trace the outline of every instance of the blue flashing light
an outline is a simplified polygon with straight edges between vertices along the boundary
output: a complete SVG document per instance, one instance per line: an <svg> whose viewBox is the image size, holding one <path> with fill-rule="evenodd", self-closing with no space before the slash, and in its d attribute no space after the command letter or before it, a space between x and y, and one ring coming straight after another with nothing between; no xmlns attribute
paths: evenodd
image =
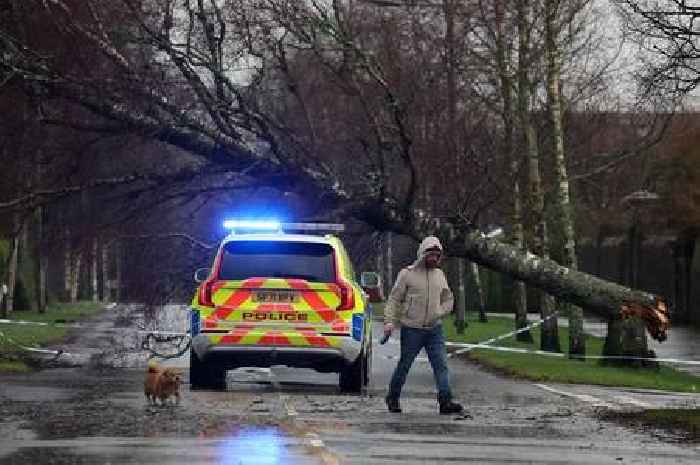
<svg viewBox="0 0 700 465"><path fill-rule="evenodd" d="M281 223L274 220L265 221L245 220L226 220L223 224L224 228L229 230L244 229L249 230L272 231L277 231L281 229Z"/></svg>
<svg viewBox="0 0 700 465"><path fill-rule="evenodd" d="M358 341L362 341L364 328L364 315L359 313L352 314L352 338Z"/></svg>
<svg viewBox="0 0 700 465"><path fill-rule="evenodd" d="M192 337L196 336L200 333L201 329L200 315L199 310L191 309L190 314L191 318L190 325L190 333Z"/></svg>

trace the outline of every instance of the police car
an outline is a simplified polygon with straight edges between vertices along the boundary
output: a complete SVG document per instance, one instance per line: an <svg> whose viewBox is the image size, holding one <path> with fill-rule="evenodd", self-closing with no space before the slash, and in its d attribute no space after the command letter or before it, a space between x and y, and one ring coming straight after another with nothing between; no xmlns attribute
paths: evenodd
<svg viewBox="0 0 700 465"><path fill-rule="evenodd" d="M340 388L348 392L359 392L368 385L371 372L372 347L371 330L371 310L366 294L357 280L348 254L340 239L334 234L342 231L344 226L335 224L228 221L224 224L232 231L221 243L211 269L198 269L194 277L200 284L192 301L191 319L190 380L192 388L225 389L226 370L242 367L268 367L274 365L311 368L321 372L338 372ZM375 273L363 273L362 278L375 286L378 281Z"/></svg>

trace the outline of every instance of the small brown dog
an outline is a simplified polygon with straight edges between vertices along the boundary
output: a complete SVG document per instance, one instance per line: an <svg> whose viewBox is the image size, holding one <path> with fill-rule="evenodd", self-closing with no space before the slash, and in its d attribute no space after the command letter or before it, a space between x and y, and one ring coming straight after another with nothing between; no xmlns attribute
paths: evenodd
<svg viewBox="0 0 700 465"><path fill-rule="evenodd" d="M180 403L179 387L181 383L181 373L173 368L162 368L154 363L149 363L146 374L146 378L144 384L144 393L148 401L155 405L157 404L157 399L160 399L161 404L165 405L169 397L174 396L176 405Z"/></svg>

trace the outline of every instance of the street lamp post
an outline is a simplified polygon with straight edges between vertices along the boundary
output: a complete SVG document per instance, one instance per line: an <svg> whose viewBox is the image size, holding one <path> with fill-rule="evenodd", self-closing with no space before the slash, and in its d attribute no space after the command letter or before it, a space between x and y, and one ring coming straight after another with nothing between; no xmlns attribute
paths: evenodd
<svg viewBox="0 0 700 465"><path fill-rule="evenodd" d="M639 270L640 264L641 241L642 237L640 229L640 214L644 208L648 208L659 200L658 194L644 190L638 190L626 196L622 199L621 203L630 207L631 211L631 221L628 230L628 239L627 243L628 257L628 264L626 276L626 284L633 288L638 287Z"/></svg>

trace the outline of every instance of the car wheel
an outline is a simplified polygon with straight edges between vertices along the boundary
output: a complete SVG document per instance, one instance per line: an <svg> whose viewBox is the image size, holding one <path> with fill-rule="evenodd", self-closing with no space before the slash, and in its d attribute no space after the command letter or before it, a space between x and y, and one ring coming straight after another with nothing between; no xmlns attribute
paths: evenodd
<svg viewBox="0 0 700 465"><path fill-rule="evenodd" d="M190 350L190 388L194 390L199 389L225 389L226 370L209 363L202 361L197 355L194 350Z"/></svg>
<svg viewBox="0 0 700 465"><path fill-rule="evenodd" d="M366 387L369 383L371 367L371 351L364 350L361 356L357 358L355 362L350 365L343 368L340 373L339 383L341 391L349 393L360 393L363 387Z"/></svg>
<svg viewBox="0 0 700 465"><path fill-rule="evenodd" d="M372 373L372 367L373 349L371 341L368 347L367 354L364 360L365 367L363 371L364 372L363 387L368 388L370 384Z"/></svg>

